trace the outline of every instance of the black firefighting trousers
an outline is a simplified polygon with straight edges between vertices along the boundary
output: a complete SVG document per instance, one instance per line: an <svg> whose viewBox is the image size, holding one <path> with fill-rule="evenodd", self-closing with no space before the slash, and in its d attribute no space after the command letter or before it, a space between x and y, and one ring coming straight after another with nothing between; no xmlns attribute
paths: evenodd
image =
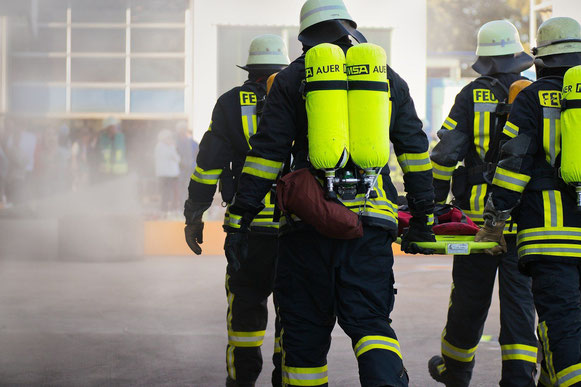
<svg viewBox="0 0 581 387"><path fill-rule="evenodd" d="M529 263L529 267L533 280L533 292L535 304L539 318L538 333L543 349L543 358L539 386L581 386L581 266L575 263L567 264L568 263L534 261Z"/></svg>
<svg viewBox="0 0 581 387"><path fill-rule="evenodd" d="M446 326L442 335L441 349L445 363L439 372L445 374L450 387L468 387L472 374L476 350L482 336L484 325L491 302L497 269L499 274L500 324L501 325L499 338L502 354L502 376L499 385L503 387L515 386L524 387L534 386L534 379L536 368L538 342L535 335L535 314L531 288L531 278L518 271L518 259L514 236L506 236L508 251L504 255L494 256L483 254L472 254L468 256L455 256L453 263L453 282Z"/></svg>
<svg viewBox="0 0 581 387"><path fill-rule="evenodd" d="M229 383L241 386L253 386L261 371L263 362L261 351L268 319L267 300L273 289L277 251L277 236L272 234L262 234L249 232L249 247L247 260L243 262L239 271L235 272L228 270L226 276L226 291L228 302L227 318L228 336L228 343L226 353L226 360ZM273 361L275 368L272 376L273 386L280 386L282 377L281 372L280 328L277 320L275 328L275 337Z"/></svg>
<svg viewBox="0 0 581 387"><path fill-rule="evenodd" d="M393 254L391 248L393 237L388 231L379 228L364 226L364 237L352 240L340 240L324 237L308 226L302 225L296 229L279 237L279 257L275 290L282 327L281 339L283 350L283 383L290 386L328 386L328 379L326 358L331 342L331 334L336 320L352 341L354 352L358 362L361 386L408 386L407 375L403 366L400 348L389 318L394 302Z"/></svg>

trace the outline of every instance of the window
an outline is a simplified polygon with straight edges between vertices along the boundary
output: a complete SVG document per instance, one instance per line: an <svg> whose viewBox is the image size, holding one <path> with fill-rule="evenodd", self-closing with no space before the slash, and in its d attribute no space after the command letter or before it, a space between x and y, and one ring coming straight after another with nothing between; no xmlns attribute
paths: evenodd
<svg viewBox="0 0 581 387"><path fill-rule="evenodd" d="M183 52L185 47L185 36L183 28L164 29L152 28L136 28L132 30L131 41L131 51L134 52Z"/></svg>
<svg viewBox="0 0 581 387"><path fill-rule="evenodd" d="M11 109L16 112L28 113L47 112L45 113L61 112L65 110L65 99L66 92L65 87L36 86L14 85L11 90Z"/></svg>
<svg viewBox="0 0 581 387"><path fill-rule="evenodd" d="M65 58L35 57L23 57L17 56L12 58L9 68L11 71L9 77L10 80L14 82L64 82L66 78Z"/></svg>
<svg viewBox="0 0 581 387"><path fill-rule="evenodd" d="M126 45L125 29L95 28L73 28L71 34L72 53L79 52L86 53L90 52L97 53L104 53L108 52L115 53L125 53Z"/></svg>
<svg viewBox="0 0 581 387"><path fill-rule="evenodd" d="M185 74L184 59L135 58L131 60L131 82L178 82L183 83Z"/></svg>
<svg viewBox="0 0 581 387"><path fill-rule="evenodd" d="M28 24L11 24L10 27L9 35L11 39L11 51L16 52L60 52L64 53L66 50L66 30L64 27L54 28L39 27L35 33Z"/></svg>
<svg viewBox="0 0 581 387"><path fill-rule="evenodd" d="M71 91L71 108L73 112L124 112L125 92L123 89L105 89L73 88Z"/></svg>
<svg viewBox="0 0 581 387"><path fill-rule="evenodd" d="M150 90L145 89L141 90L131 90L131 112L138 113L179 113L184 111L184 92L182 89L178 90Z"/></svg>
<svg viewBox="0 0 581 387"><path fill-rule="evenodd" d="M187 0L138 0L133 2L131 6L132 22L137 23L184 23L184 15L183 10L189 6Z"/></svg>
<svg viewBox="0 0 581 387"><path fill-rule="evenodd" d="M71 63L71 76L72 82L125 82L125 58L72 58Z"/></svg>

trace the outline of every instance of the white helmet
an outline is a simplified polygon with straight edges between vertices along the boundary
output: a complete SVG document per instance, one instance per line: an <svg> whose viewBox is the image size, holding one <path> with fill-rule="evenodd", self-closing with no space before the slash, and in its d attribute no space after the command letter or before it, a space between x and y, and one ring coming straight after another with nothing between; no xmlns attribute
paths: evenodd
<svg viewBox="0 0 581 387"><path fill-rule="evenodd" d="M524 51L518 31L512 23L506 20L496 20L487 23L482 26L478 33L476 55L481 56L498 56L518 53Z"/></svg>
<svg viewBox="0 0 581 387"><path fill-rule="evenodd" d="M260 70L273 70L277 71L289 65L289 60L285 43L280 36L276 35L267 34L255 37L250 44L247 62L245 66L238 66L241 68L248 71L253 69Z"/></svg>

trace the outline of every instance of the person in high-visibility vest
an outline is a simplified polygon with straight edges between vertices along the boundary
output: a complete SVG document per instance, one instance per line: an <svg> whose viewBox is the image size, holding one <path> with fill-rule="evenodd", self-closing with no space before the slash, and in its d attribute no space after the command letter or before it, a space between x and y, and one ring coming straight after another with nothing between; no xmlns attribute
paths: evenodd
<svg viewBox="0 0 581 387"><path fill-rule="evenodd" d="M363 386L408 386L408 380L398 339L390 324L390 316L394 303L393 253L391 247L397 228L397 192L390 180L387 163L390 139L403 172L413 219L402 246L409 252L426 252L414 242L435 241L432 229L434 200L431 165L428 153L428 141L416 112L406 82L386 64L384 51L373 44L352 45L350 38L362 43L366 42L341 0L307 0L301 9L299 38L306 53L295 60L275 78L264 109L257 134L250 139L251 149L246 158L234 202L230 207L230 220L225 245L226 255L232 261L248 261L248 227L263 207L261 200L270 189L285 162L283 183L288 169L302 174L313 189L309 197L299 186L294 199L301 198L307 207L313 202L333 207L346 217L355 218L355 224L362 225L363 237L339 230L331 234L311 216L318 210L311 207L305 214L312 221L306 222L293 212L286 212L281 219L275 292L282 324L283 384L287 386L328 386L327 353L331 343L331 333L336 321L350 337L358 364L360 381ZM375 136L361 136L367 131L373 132ZM329 226L337 227L339 222L330 221ZM368 107L372 117L363 114ZM374 66L369 64L378 60L383 62Z"/></svg>
<svg viewBox="0 0 581 387"><path fill-rule="evenodd" d="M499 242L499 246L489 250L489 254L499 254L506 251L503 231L509 215L517 221L517 244L520 270L532 277L532 290L538 317L538 336L543 348L543 356L539 386L581 386L581 216L576 210L576 191L563 180L570 166L580 171L581 161L566 167L562 160L578 157L581 144L578 125L565 141L564 132L568 123L561 118L568 113L561 99L581 89L581 78L564 86L563 76L567 77L572 68L581 65L581 26L576 20L566 17L556 17L547 20L538 28L537 47L533 49L538 80L520 92L514 103L504 131L509 140L502 147L501 156L492 181L492 191L484 210L484 225L474 240ZM565 156L564 151L575 153Z"/></svg>
<svg viewBox="0 0 581 387"><path fill-rule="evenodd" d="M233 88L218 98L212 114L212 120L200 143L196 164L188 188L189 193L184 210L186 220L185 235L187 243L195 254L202 254L200 245L203 241L203 226L202 215L211 205L218 181L224 203L231 204L249 147L249 140L255 135L260 118L260 110L266 96L268 77L289 65L289 61L285 44L278 35L259 35L252 40L246 65L240 68L248 71L248 78L243 85ZM267 300L273 289L274 271L276 263L278 223L274 219L274 193L272 189L261 198L264 208L250 225L248 261L242 262L228 261L225 285L228 302L227 317L228 344L226 350L227 379L226 386L232 387L254 386L262 368L261 348L264 338L268 319ZM275 387L281 385L281 373L280 328L276 320L272 382ZM228 208L224 220L227 226L232 215Z"/></svg>
<svg viewBox="0 0 581 387"><path fill-rule="evenodd" d="M479 29L476 53L478 57L473 67L481 76L464 87L456 97L454 105L438 133L440 140L431 153L436 201L446 201L452 180L453 203L457 205L478 224L482 224L484 207L490 188L486 175L494 171L500 151L500 138L510 110L509 91L513 83L525 80L519 73L532 66L533 58L524 52L517 29L507 20L498 20L486 23ZM497 271L498 275L501 316L500 320L501 332L499 338L502 355L502 365L501 386L532 386L536 372L537 344L535 333L535 317L530 278L518 272L515 233L509 231L507 226L505 232L509 252L494 258L482 253L465 256L454 256L452 276L452 287L446 325L441 337L441 354L430 359L428 366L432 378L449 386L468 387L471 378L476 353L491 302ZM457 168L459 161L464 165Z"/></svg>

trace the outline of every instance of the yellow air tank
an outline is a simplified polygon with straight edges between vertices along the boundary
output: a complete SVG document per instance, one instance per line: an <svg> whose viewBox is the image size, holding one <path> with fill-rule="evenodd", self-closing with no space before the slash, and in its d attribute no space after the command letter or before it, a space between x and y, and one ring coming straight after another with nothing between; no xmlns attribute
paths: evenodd
<svg viewBox="0 0 581 387"><path fill-rule="evenodd" d="M390 152L389 131L391 112L390 90L387 78L387 60L385 51L379 46L369 43L364 43L351 47L347 52L346 58L347 66L347 73L349 85L348 97L349 113L349 147L351 158L358 167L366 170L384 167L388 162Z"/></svg>
<svg viewBox="0 0 581 387"><path fill-rule="evenodd" d="M316 169L333 170L343 167L347 163L349 142L348 132L347 77L345 71L345 56L343 50L338 46L324 42L308 50L305 57L306 85L306 108L308 123L309 157L311 163Z"/></svg>
<svg viewBox="0 0 581 387"><path fill-rule="evenodd" d="M565 74L563 84L561 122L561 175L564 181L575 186L577 193L577 203L578 209L581 208L581 152L579 151L581 148L581 66L576 66L569 69Z"/></svg>

